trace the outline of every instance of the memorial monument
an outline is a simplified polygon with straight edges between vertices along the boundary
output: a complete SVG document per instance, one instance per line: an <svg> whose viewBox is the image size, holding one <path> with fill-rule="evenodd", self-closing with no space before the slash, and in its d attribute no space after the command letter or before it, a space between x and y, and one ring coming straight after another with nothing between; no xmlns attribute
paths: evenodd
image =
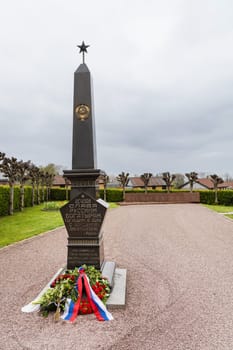
<svg viewBox="0 0 233 350"><path fill-rule="evenodd" d="M96 160L96 151L95 130L94 113L93 98L91 74L85 62L85 55L89 46L83 42L78 46L82 55L83 61L74 73L73 123L72 164L72 170L65 170L63 175L71 181L71 198L69 202L61 208L61 212L68 234L68 247L67 268L72 269L83 264L92 265L100 269L103 263L104 259L103 234L101 229L106 210L106 206L103 201L96 200L96 180L100 174L105 174L101 170L97 169Z"/></svg>

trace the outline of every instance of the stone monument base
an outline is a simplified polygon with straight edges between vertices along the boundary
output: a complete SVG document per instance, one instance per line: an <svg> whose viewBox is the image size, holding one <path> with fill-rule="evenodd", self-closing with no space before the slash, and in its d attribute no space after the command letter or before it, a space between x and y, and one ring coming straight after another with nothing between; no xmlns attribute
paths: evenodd
<svg viewBox="0 0 233 350"><path fill-rule="evenodd" d="M91 197L95 199L96 197L96 179L101 175L105 174L102 170L98 169L73 169L71 170L64 170L64 177L65 177L70 180L71 184L71 200L81 193L82 192L84 192L91 196Z"/></svg>
<svg viewBox="0 0 233 350"><path fill-rule="evenodd" d="M111 291L110 296L106 304L108 308L118 308L125 307L126 303L126 275L127 269L122 269L116 268L115 262L104 261L101 271L103 276L107 278L110 284ZM65 273L66 267L60 268L52 278L43 289L37 296L33 301L23 307L20 311L28 313L39 311L40 305L35 303L50 287L51 283L61 274Z"/></svg>
<svg viewBox="0 0 233 350"><path fill-rule="evenodd" d="M70 269L74 269L75 267L79 267L85 263L89 265L93 265L97 269L101 269L104 259L104 251L103 238L91 238L87 239L79 238L75 238L71 237L73 238L68 238L68 245L67 268Z"/></svg>

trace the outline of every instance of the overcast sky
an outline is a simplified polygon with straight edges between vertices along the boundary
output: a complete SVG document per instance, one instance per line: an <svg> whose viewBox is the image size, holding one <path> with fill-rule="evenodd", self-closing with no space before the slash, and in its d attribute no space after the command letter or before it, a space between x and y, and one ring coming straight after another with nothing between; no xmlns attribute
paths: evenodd
<svg viewBox="0 0 233 350"><path fill-rule="evenodd" d="M147 172L158 173L166 171L183 173L193 171L233 175L233 0L227 0L91 0L39 0L8 0L1 3L0 20L0 151L23 160L32 160L37 166L52 163L62 165L67 169L71 168L73 73L81 62L81 55L76 47L84 40L89 46L86 62L93 76L98 167L113 175L126 170L132 175Z"/></svg>

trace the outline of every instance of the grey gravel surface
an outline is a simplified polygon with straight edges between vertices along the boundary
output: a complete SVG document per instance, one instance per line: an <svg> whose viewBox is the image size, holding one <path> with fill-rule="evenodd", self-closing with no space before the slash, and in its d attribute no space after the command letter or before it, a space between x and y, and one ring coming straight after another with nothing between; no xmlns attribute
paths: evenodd
<svg viewBox="0 0 233 350"><path fill-rule="evenodd" d="M196 204L162 205L130 206L109 210L104 224L105 238L105 257L116 262L118 267L127 268L127 307L123 310L112 310L114 320L109 322L98 322L93 315L79 316L73 325L62 322L54 323L52 316L44 320L38 313L26 314L21 312L21 307L31 301L40 291L59 268L66 264L66 229L59 229L0 250L1 290L0 349L60 350L78 349L87 350L91 349L110 350L132 349L181 350L233 350L233 221Z"/></svg>

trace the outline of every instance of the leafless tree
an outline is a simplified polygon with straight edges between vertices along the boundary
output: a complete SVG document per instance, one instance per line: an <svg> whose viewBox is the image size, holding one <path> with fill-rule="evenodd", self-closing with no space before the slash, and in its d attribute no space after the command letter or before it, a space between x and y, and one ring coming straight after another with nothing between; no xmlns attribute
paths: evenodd
<svg viewBox="0 0 233 350"><path fill-rule="evenodd" d="M214 187L215 195L215 204L218 204L218 197L217 193L218 187L219 184L223 183L223 179L216 174L213 174L208 177L212 182Z"/></svg>
<svg viewBox="0 0 233 350"><path fill-rule="evenodd" d="M0 153L0 161L4 161L3 160L5 157L5 153L1 152Z"/></svg>
<svg viewBox="0 0 233 350"><path fill-rule="evenodd" d="M123 200L125 200L125 188L127 185L129 181L129 173L122 172L122 173L117 176L117 180L121 185L123 189Z"/></svg>
<svg viewBox="0 0 233 350"><path fill-rule="evenodd" d="M22 160L18 162L17 177L18 182L19 180L20 186L20 202L19 207L20 211L23 211L24 209L24 189L25 183L29 178L29 171L31 162L30 161L24 162Z"/></svg>
<svg viewBox="0 0 233 350"><path fill-rule="evenodd" d="M175 174L171 174L168 172L164 172L163 174L162 172L162 177L165 183L166 183L167 190L168 194L170 192L170 188L172 184L176 177L176 175Z"/></svg>
<svg viewBox="0 0 233 350"><path fill-rule="evenodd" d="M32 163L31 164L29 170L29 176L31 181L32 187L32 206L36 205L35 204L35 187L37 187L38 181L38 176L40 169ZM38 202L38 196L37 198L37 204Z"/></svg>
<svg viewBox="0 0 233 350"><path fill-rule="evenodd" d="M13 215L14 207L14 187L16 180L17 182L17 177L18 165L17 158L13 157L9 158L2 155L4 154L2 152L1 155L2 162L0 165L0 170L3 174L4 177L8 178L10 190L9 207L9 215Z"/></svg>
<svg viewBox="0 0 233 350"><path fill-rule="evenodd" d="M233 178L230 174L226 173L225 175L224 173L224 178L223 178L225 182L232 182L233 180Z"/></svg>
<svg viewBox="0 0 233 350"><path fill-rule="evenodd" d="M37 203L39 206L40 202L40 192L41 176L41 171L39 167L36 167L35 176L35 181L37 197Z"/></svg>
<svg viewBox="0 0 233 350"><path fill-rule="evenodd" d="M0 162L1 162L3 161L5 157L5 153L1 152L0 153ZM0 173L3 173L2 164L2 163L0 163Z"/></svg>
<svg viewBox="0 0 233 350"><path fill-rule="evenodd" d="M109 181L109 176L106 174L104 174L103 177L104 192L104 201L108 200L107 199L106 191L107 189L107 185Z"/></svg>
<svg viewBox="0 0 233 350"><path fill-rule="evenodd" d="M42 190L42 202L46 201L45 200L45 184L46 186L45 181L45 175L44 171L40 169L40 179Z"/></svg>
<svg viewBox="0 0 233 350"><path fill-rule="evenodd" d="M147 190L150 179L152 177L152 173L145 173L140 176L144 184L145 189L145 193L147 193Z"/></svg>
<svg viewBox="0 0 233 350"><path fill-rule="evenodd" d="M198 173L197 173L193 171L194 172L186 173L185 176L187 177L189 181L190 187L190 192L194 191L193 190L193 184L197 181L198 177Z"/></svg>
<svg viewBox="0 0 233 350"><path fill-rule="evenodd" d="M47 200L47 203L50 198L50 193L53 182L54 176L56 175L52 174L49 174L47 171L45 174L46 193L46 202Z"/></svg>

